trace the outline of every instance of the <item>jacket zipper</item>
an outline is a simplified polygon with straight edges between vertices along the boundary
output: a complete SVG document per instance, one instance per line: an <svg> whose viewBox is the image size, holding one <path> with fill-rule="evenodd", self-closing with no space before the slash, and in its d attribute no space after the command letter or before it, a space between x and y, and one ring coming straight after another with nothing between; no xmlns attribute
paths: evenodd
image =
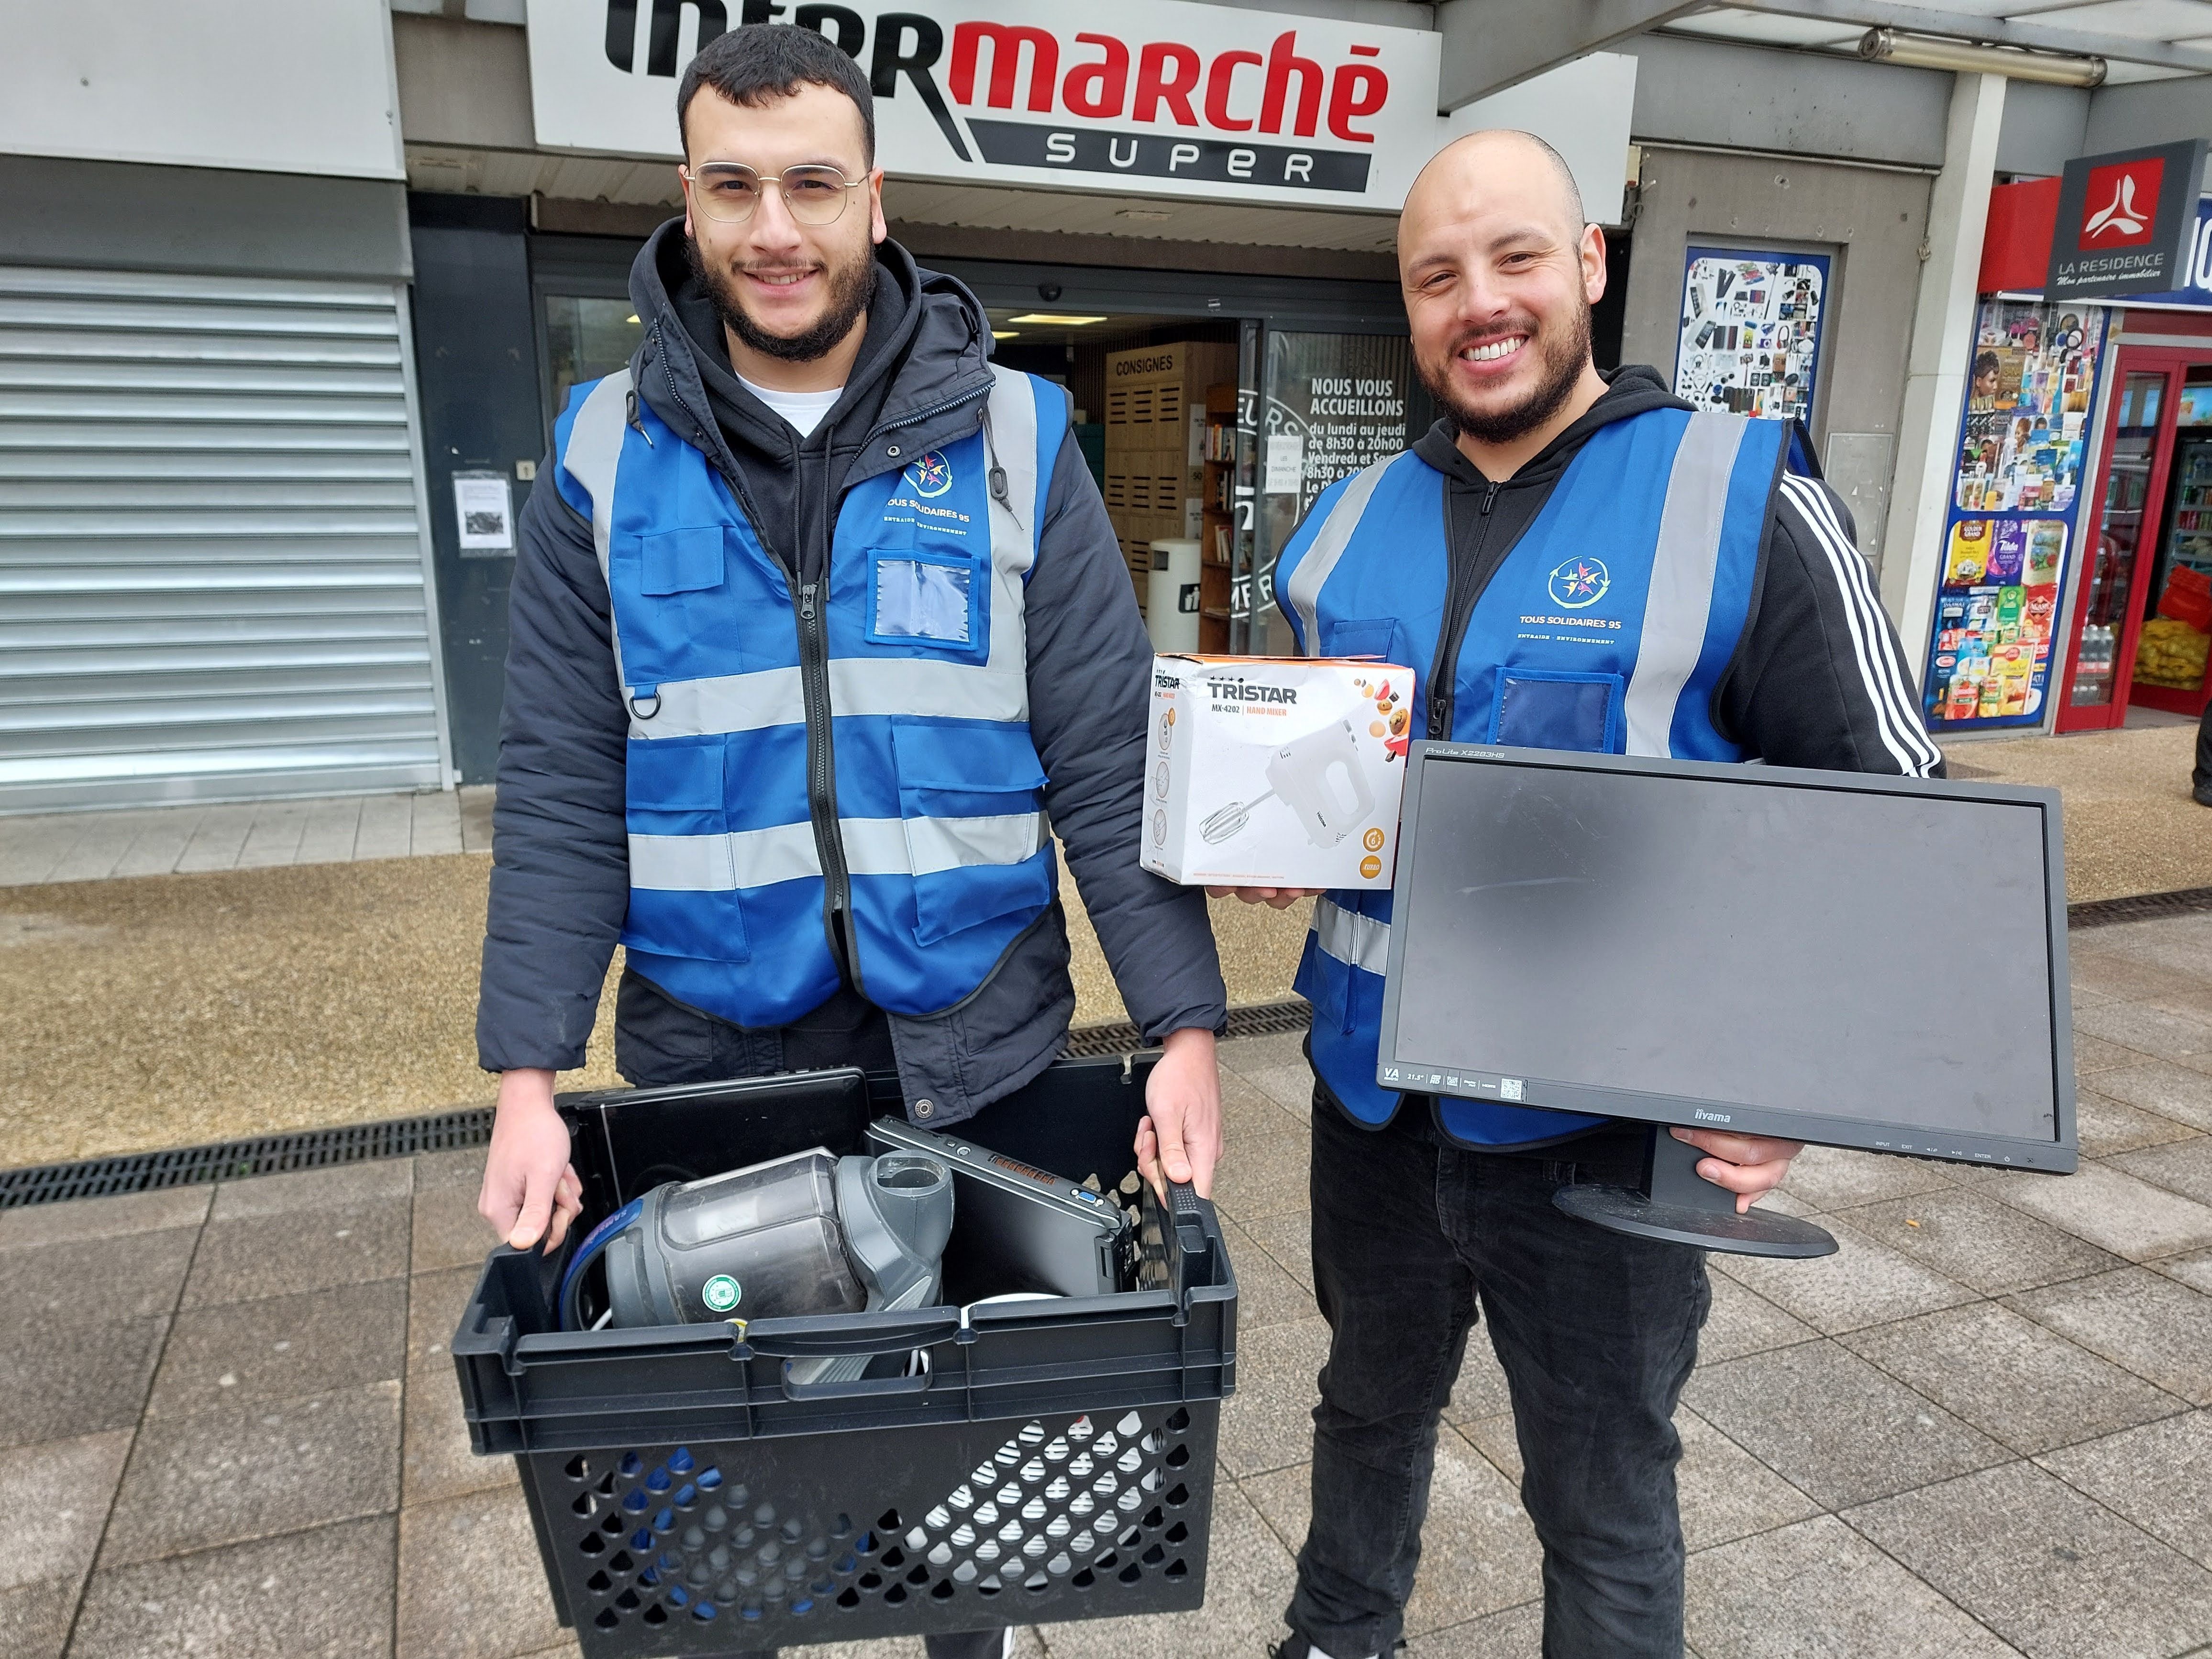
<svg viewBox="0 0 2212 1659"><path fill-rule="evenodd" d="M708 426L684 398L664 359L660 364L670 397L692 420L702 441L696 446L711 459L785 578L796 614L802 706L806 732L810 817L824 883L824 927L854 986L865 996L851 902L850 875L837 818L825 617L819 598L819 580L802 581L797 565L769 540L762 518L740 478L721 464L717 447L708 441ZM987 394L989 383L877 425L861 442L864 448L886 433L927 421ZM835 515L824 528L834 542ZM842 924L842 941L831 930ZM825 550L823 575L826 576L829 555Z"/></svg>
<svg viewBox="0 0 2212 1659"><path fill-rule="evenodd" d="M1487 579L1475 580L1491 526L1490 515L1501 487L1497 481L1488 481L1479 506L1477 532L1473 547L1462 558L1458 548L1453 547L1443 628L1429 682L1427 737L1435 741L1450 738L1455 694L1456 662L1473 609ZM1453 527L1456 518L1448 499L1445 511L1448 540L1455 541Z"/></svg>
<svg viewBox="0 0 2212 1659"><path fill-rule="evenodd" d="M772 541L763 520L740 476L723 464L707 424L684 398L664 361L660 364L670 398L693 420L698 447L728 485L767 552L784 575L795 614L803 714L806 731L809 815L824 883L824 931L858 987L860 977L851 908L849 870L837 823L826 629L818 599L818 581L803 581L796 562ZM845 937L837 939L832 929L841 925Z"/></svg>

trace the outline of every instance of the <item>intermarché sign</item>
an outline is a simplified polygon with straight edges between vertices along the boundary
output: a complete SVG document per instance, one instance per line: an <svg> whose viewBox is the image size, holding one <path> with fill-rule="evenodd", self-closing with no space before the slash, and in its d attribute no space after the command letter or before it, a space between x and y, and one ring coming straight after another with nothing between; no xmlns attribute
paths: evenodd
<svg viewBox="0 0 2212 1659"><path fill-rule="evenodd" d="M887 166L905 175L1393 208L1442 136L1435 106L1439 37L1426 32L1258 13L1174 0L1128 0L1099 11L1030 0L941 0L898 9L751 0L530 0L530 40L538 141L546 147L647 155L674 153L673 82L696 45L741 23L790 22L819 30L867 70L878 104L878 143Z"/></svg>

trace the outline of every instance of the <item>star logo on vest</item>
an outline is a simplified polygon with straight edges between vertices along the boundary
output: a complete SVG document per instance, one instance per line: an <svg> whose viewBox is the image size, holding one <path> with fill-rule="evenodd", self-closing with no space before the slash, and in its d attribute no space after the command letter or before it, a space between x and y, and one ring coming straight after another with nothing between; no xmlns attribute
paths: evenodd
<svg viewBox="0 0 2212 1659"><path fill-rule="evenodd" d="M920 457L906 469L904 476L907 482L918 495L925 498L933 498L943 495L951 487L953 477L950 464L939 452L930 451Z"/></svg>
<svg viewBox="0 0 2212 1659"><path fill-rule="evenodd" d="M1609 570L1602 562L1595 558L1578 556L1565 561L1550 573L1547 586L1551 597L1565 609L1584 608L1600 600L1610 588Z"/></svg>

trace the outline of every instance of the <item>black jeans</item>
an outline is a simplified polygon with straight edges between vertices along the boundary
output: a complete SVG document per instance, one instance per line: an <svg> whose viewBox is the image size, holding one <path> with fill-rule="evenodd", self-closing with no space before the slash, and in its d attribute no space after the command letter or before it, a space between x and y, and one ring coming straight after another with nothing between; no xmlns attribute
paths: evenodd
<svg viewBox="0 0 2212 1659"><path fill-rule="evenodd" d="M2209 702L2201 720L2195 750L2195 758L2192 776L2192 793L2200 802L2212 805L2212 702Z"/></svg>
<svg viewBox="0 0 2212 1659"><path fill-rule="evenodd" d="M662 1086L848 1064L886 1070L893 1064L884 1015L845 987L820 1009L785 1028L750 1030L684 1006L634 971L626 970L618 988L616 1036L619 1069L628 1080L642 1086ZM924 1638L928 1659L998 1659L1004 1644L1004 1627L993 1630ZM732 1659L776 1659L777 1650L746 1650Z"/></svg>
<svg viewBox="0 0 2212 1659"><path fill-rule="evenodd" d="M1684 1551L1674 1479L1681 1446L1671 1421L1711 1300L1702 1251L1627 1237L1565 1216L1550 1201L1566 1182L1633 1184L1638 1168L1574 1164L1575 1144L1562 1145L1556 1157L1472 1152L1444 1142L1419 1097L1380 1132L1357 1126L1319 1089L1312 1113L1312 1244L1317 1299L1333 1334L1316 1417L1311 1519L1287 1622L1336 1659L1388 1652L1399 1637L1419 1555L1440 1410L1449 1399L1479 1307L1509 1382L1523 1464L1522 1501L1543 1546L1545 1659L1681 1659ZM1623 1141L1607 1135L1592 1149L1618 1159Z"/></svg>

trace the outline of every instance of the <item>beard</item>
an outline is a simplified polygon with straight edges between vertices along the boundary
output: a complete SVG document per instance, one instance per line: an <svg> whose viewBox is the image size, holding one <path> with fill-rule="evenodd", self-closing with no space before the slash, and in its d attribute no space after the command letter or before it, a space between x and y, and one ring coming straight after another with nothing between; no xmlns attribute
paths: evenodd
<svg viewBox="0 0 2212 1659"><path fill-rule="evenodd" d="M1564 330L1556 331L1539 326L1533 319L1519 319L1507 328L1468 331L1455 339L1440 363L1421 359L1416 368L1423 384L1460 433L1481 443L1507 444L1546 424L1569 399L1591 358L1591 309L1586 301L1577 307ZM1536 357L1536 382L1516 401L1502 408L1477 409L1466 400L1451 378L1450 365L1461 349L1515 332L1525 332Z"/></svg>
<svg viewBox="0 0 2212 1659"><path fill-rule="evenodd" d="M712 269L705 262L695 237L684 237L685 253L691 273L705 290L722 321L745 347L789 363L817 361L845 339L872 300L876 279L872 246L865 244L849 261L822 265L827 278L827 301L821 317L797 334L786 336L769 332L744 308L737 280L729 270Z"/></svg>

